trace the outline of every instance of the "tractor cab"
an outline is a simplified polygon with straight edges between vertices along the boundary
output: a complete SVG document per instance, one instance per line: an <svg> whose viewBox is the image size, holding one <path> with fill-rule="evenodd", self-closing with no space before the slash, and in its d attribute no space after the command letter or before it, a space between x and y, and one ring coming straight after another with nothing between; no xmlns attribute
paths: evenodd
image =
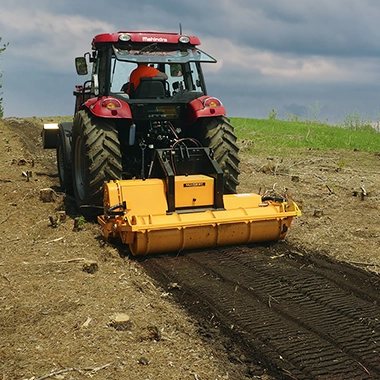
<svg viewBox="0 0 380 380"><path fill-rule="evenodd" d="M146 38L141 41L132 33L121 33L116 41L112 38L95 37L93 44L94 50L89 60L93 65L91 78L87 91L94 96L112 96L128 102L135 99L165 99L172 102L188 102L190 98L194 99L207 94L201 63L216 63L215 59L198 48L194 45L199 39L192 41L189 37L169 43L156 42L152 39ZM130 75L139 63L144 63L166 74L168 79L164 80L154 77L143 78L140 88L131 88L129 81ZM75 59L78 74L88 74L86 56ZM82 95L77 92L77 96Z"/></svg>

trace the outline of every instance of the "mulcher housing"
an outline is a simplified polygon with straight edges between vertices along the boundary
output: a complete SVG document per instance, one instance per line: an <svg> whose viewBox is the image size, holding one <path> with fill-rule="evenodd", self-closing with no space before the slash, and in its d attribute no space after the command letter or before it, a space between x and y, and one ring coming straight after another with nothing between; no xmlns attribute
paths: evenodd
<svg viewBox="0 0 380 380"><path fill-rule="evenodd" d="M173 33L123 31L95 36L92 43L92 52L76 59L77 73L90 76L74 92L76 99L73 122L45 126L43 134L45 148L56 148L60 185L74 196L82 214L88 217L97 215L105 236L119 238L130 247L132 254L137 255L252 242L275 241L284 238L294 216L300 215L300 211L294 203L278 197L264 198L256 194L236 194L239 171L238 147L233 127L220 100L207 94L202 68L203 63L216 63L215 59L198 48L200 42L197 37ZM140 62L153 66L167 75L168 79L144 78L136 89L128 83L129 74ZM87 71L89 62L92 66L91 74Z"/></svg>

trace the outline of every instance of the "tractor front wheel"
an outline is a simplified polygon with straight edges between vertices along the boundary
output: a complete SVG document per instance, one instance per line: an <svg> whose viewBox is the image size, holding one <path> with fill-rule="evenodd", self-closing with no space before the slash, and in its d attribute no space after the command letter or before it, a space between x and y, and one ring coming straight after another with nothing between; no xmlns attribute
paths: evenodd
<svg viewBox="0 0 380 380"><path fill-rule="evenodd" d="M210 148L213 150L215 159L218 163L223 171L224 187L224 194L232 194L236 193L236 187L239 185L238 176L240 174L239 167L240 160L238 155L239 149L236 143L237 139L234 133L234 128L226 116L219 117L204 118L201 122L200 133L200 141L202 145Z"/></svg>
<svg viewBox="0 0 380 380"><path fill-rule="evenodd" d="M121 178L122 170L120 144L117 131L112 121L94 117L86 110L80 110L75 116L73 124L72 139L72 164L73 184L74 194L77 206L85 217L92 218L102 213L103 209L103 184L108 181Z"/></svg>

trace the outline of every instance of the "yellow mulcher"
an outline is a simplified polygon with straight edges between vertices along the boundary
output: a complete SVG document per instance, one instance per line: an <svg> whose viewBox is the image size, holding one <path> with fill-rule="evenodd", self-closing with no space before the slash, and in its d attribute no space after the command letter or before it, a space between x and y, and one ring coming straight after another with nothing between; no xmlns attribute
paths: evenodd
<svg viewBox="0 0 380 380"><path fill-rule="evenodd" d="M203 64L216 63L215 59L198 48L200 44L198 37L175 33L122 31L96 35L91 42L92 51L75 59L77 74L88 76L82 85L77 85L74 94L76 101L73 121L43 126L44 148L56 148L59 178L62 189L73 196L80 211L87 218L97 217L106 238L119 238L130 247L132 254L140 255L255 242L275 241L284 238L294 217L301 214L296 204L280 197L265 197L255 194L237 194L239 163L237 140L223 104L218 98L208 95L202 69ZM166 75L142 77L136 88L128 80L130 74L140 63L153 67L150 71Z"/></svg>
<svg viewBox="0 0 380 380"><path fill-rule="evenodd" d="M178 251L193 249L258 242L275 241L284 238L294 217L302 214L296 204L277 197L262 197L257 194L223 194L223 173L208 148L187 148L185 157L177 150L157 150L153 168L158 168L156 174L158 178L122 180L111 181L105 185L104 196L105 214L97 218L103 229L104 237L120 238L124 244L129 244L132 255L144 255L154 253Z"/></svg>

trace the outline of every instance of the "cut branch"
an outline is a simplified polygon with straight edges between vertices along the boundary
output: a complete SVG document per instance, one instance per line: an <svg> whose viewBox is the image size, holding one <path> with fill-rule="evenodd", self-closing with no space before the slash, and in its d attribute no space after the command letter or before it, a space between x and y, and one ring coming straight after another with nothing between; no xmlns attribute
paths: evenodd
<svg viewBox="0 0 380 380"><path fill-rule="evenodd" d="M106 368L112 364L110 363L109 363L102 366L94 368L86 368L82 370L82 369L72 367L60 370L55 371L37 378L34 380L43 380L65 373L75 371L83 375L84 371L91 373L89 374L94 374L99 371Z"/></svg>

